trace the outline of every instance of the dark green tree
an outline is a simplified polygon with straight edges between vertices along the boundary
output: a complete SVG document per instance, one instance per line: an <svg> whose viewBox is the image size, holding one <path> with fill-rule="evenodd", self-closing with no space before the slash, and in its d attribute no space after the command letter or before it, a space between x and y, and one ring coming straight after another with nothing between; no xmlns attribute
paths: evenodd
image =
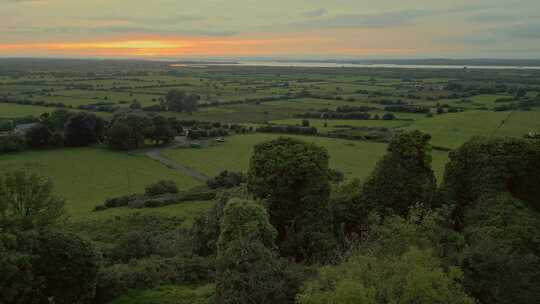
<svg viewBox="0 0 540 304"><path fill-rule="evenodd" d="M522 201L513 197L507 192L494 195L488 195L481 198L465 214L464 232L468 245L464 253L464 259L465 283L470 293L482 303L505 304L517 304L536 303L540 302L540 286L538 282L540 275L540 241L538 237L540 230L540 214L529 207Z"/></svg>
<svg viewBox="0 0 540 304"><path fill-rule="evenodd" d="M103 138L104 124L103 120L99 118L93 113L81 112L70 116L65 125L65 144L68 146L88 146L99 142Z"/></svg>
<svg viewBox="0 0 540 304"><path fill-rule="evenodd" d="M289 138L281 138L257 145L251 159L248 175L248 190L257 198L264 199L267 205L272 225L278 230L278 236L277 240L281 254L300 260L313 260L326 258L335 247L335 240L331 226L331 215L328 208L328 202L330 190L328 160L328 154L325 149L312 144Z"/></svg>
<svg viewBox="0 0 540 304"><path fill-rule="evenodd" d="M45 124L39 123L27 130L25 134L27 145L32 148L41 148L45 147L50 146L52 141L53 135L50 129Z"/></svg>
<svg viewBox="0 0 540 304"><path fill-rule="evenodd" d="M267 213L263 206L255 202L237 199L232 199L224 208L218 245L216 299L216 303L287 303L290 296L288 281L285 275L286 264L284 260L279 259L274 251L274 240L277 235L276 231L269 222Z"/></svg>
<svg viewBox="0 0 540 304"><path fill-rule="evenodd" d="M108 145L113 149L127 150L140 148L144 146L146 139L150 139L155 130L154 121L145 115L133 114L128 114L126 115L121 115L115 116L108 131Z"/></svg>
<svg viewBox="0 0 540 304"><path fill-rule="evenodd" d="M52 130L64 130L65 125L68 120L73 113L65 109L56 109L48 115L44 117L43 118L43 122Z"/></svg>
<svg viewBox="0 0 540 304"><path fill-rule="evenodd" d="M540 143L523 139L505 138L482 138L478 137L472 139L456 150L452 151L449 156L450 160L446 165L443 182L439 191L441 199L447 204L455 206L454 215L458 225L462 222L463 216L467 209L485 195L490 195L502 192L510 192L516 197L524 201L534 209L540 210L540 159Z"/></svg>
<svg viewBox="0 0 540 304"><path fill-rule="evenodd" d="M135 148L130 139L131 133L131 129L125 123L119 122L115 122L108 130L107 139L107 143L110 148L116 150L127 150Z"/></svg>
<svg viewBox="0 0 540 304"><path fill-rule="evenodd" d="M165 98L165 106L168 111L181 112L188 112L190 113L197 110L198 102L200 98L198 95L192 94L188 94L183 91L175 90L173 89L168 92Z"/></svg>
<svg viewBox="0 0 540 304"><path fill-rule="evenodd" d="M163 143L165 144L170 142L174 139L175 133L171 126L170 121L162 116L153 117L154 130L151 135L151 139L157 144Z"/></svg>
<svg viewBox="0 0 540 304"><path fill-rule="evenodd" d="M429 143L430 135L415 131L400 133L394 136L389 145L386 153L378 163L368 179L363 186L360 198L360 203L371 211L377 211L381 214L387 214L391 212L400 215L408 215L409 208L418 203L430 206L436 190L436 180L431 165L431 147Z"/></svg>
<svg viewBox="0 0 540 304"><path fill-rule="evenodd" d="M41 178L34 174L29 174L24 171L7 172L3 177L0 177L0 227L10 227L15 226L24 230L49 226L58 222L64 214L64 201L54 195L52 181Z"/></svg>
<svg viewBox="0 0 540 304"><path fill-rule="evenodd" d="M41 231L36 237L33 243L32 253L37 256L33 264L33 271L40 277L44 278L44 283L43 294L54 303L63 304L80 304L93 303L96 288L99 257L97 253L89 242L83 240L76 235L62 232L45 231Z"/></svg>

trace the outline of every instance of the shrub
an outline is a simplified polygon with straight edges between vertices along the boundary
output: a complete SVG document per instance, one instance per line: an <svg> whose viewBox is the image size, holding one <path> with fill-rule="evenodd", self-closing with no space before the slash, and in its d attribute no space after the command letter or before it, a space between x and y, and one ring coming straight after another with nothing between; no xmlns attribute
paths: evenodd
<svg viewBox="0 0 540 304"><path fill-rule="evenodd" d="M169 258L151 257L145 259L135 260L127 264L117 264L101 269L99 273L98 282L96 290L96 299L97 303L106 303L118 296L126 293L130 290L137 289L146 289L155 287L160 285L177 284L195 284L207 281L213 278L214 266L212 260L195 257L179 257Z"/></svg>
<svg viewBox="0 0 540 304"><path fill-rule="evenodd" d="M173 193L178 193L178 188L177 183L171 180L161 180L153 184L149 185L145 188L145 194L150 196L154 196L162 194Z"/></svg>
<svg viewBox="0 0 540 304"><path fill-rule="evenodd" d="M0 136L0 153L17 152L24 151L26 148L26 141L24 137L19 135L13 134L8 134L10 135L6 135Z"/></svg>
<svg viewBox="0 0 540 304"><path fill-rule="evenodd" d="M99 258L97 253L89 242L83 240L73 234L62 233L58 232L45 232L41 231L33 247L33 254L39 256L34 266L34 271L45 278L44 294L54 301L54 303L65 304L75 304L92 303L94 298L98 270Z"/></svg>
<svg viewBox="0 0 540 304"><path fill-rule="evenodd" d="M469 244L464 253L464 259L465 283L470 293L483 303L514 303L518 304L535 303L540 302L540 287L537 283L536 278L540 277L540 242L537 236L540 229L540 215L525 204L508 193L501 193L495 195L482 197L465 215L465 235Z"/></svg>
<svg viewBox="0 0 540 304"><path fill-rule="evenodd" d="M207 181L207 186L212 189L223 188L230 188L239 186L239 185L247 180L244 174L240 172L230 172L225 170L215 177Z"/></svg>
<svg viewBox="0 0 540 304"><path fill-rule="evenodd" d="M257 132L266 133L277 133L298 134L306 134L310 135L317 134L318 130L314 127L299 126L273 125L269 125L261 127L260 127L256 129Z"/></svg>

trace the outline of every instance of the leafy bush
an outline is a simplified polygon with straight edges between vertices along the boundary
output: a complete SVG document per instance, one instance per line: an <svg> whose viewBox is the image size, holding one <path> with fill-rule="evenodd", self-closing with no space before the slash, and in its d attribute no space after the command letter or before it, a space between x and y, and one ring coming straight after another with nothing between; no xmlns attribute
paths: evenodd
<svg viewBox="0 0 540 304"><path fill-rule="evenodd" d="M117 264L101 269L98 278L98 283L96 289L96 301L99 303L105 303L120 295L125 294L131 290L139 289L137 290L152 288L160 285L177 284L195 284L205 282L212 279L214 270L213 260L195 257L180 257L168 258L152 257L147 259L134 260L127 264Z"/></svg>
<svg viewBox="0 0 540 304"><path fill-rule="evenodd" d="M409 217L390 216L382 223L378 225L378 219L371 224L369 230L371 232L366 241L351 250L340 265L322 267L319 275L305 284L301 293L296 297L299 304L358 303L383 304L388 303L423 304L440 303L463 304L473 304L474 300L466 294L462 285L463 274L460 268L447 263L446 259L441 254L448 243L442 239L449 234L444 233L445 229L438 224L438 215L420 208L412 209Z"/></svg>
<svg viewBox="0 0 540 304"><path fill-rule="evenodd" d="M161 180L153 184L149 185L145 188L145 194L151 196L170 193L178 193L178 188L177 183L171 180Z"/></svg>
<svg viewBox="0 0 540 304"><path fill-rule="evenodd" d="M465 283L470 293L483 303L505 304L513 303L517 304L536 303L540 301L540 287L537 283L536 278L540 277L540 241L537 236L540 229L540 214L529 208L527 204L513 197L507 193L501 193L496 195L483 197L476 203L474 207L466 212L464 232L468 242L468 246L464 253L464 259Z"/></svg>
<svg viewBox="0 0 540 304"><path fill-rule="evenodd" d="M317 134L317 128L313 127L302 126L276 125L266 125L268 126L263 126L256 129L257 132L266 133L277 133L298 134L306 134L310 135Z"/></svg>
<svg viewBox="0 0 540 304"><path fill-rule="evenodd" d="M0 135L0 153L16 152L20 152L25 150L26 148L26 140L23 136L14 134L10 134L6 135Z"/></svg>
<svg viewBox="0 0 540 304"><path fill-rule="evenodd" d="M215 177L207 181L207 186L212 189L223 188L231 188L239 186L239 185L247 180L244 174L240 172L230 172L225 170Z"/></svg>

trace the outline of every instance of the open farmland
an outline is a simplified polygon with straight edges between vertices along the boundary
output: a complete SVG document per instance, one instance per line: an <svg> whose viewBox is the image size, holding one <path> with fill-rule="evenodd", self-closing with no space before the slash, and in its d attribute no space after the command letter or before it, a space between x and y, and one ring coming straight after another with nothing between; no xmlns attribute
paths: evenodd
<svg viewBox="0 0 540 304"><path fill-rule="evenodd" d="M40 61L29 67L7 60L0 71L0 119L12 119L31 115L37 117L60 108L95 113L109 121L114 116L131 110L183 120L227 124L238 124L255 129L263 125L301 126L306 120L309 126L317 129L318 136L293 136L325 147L329 151L331 167L343 172L347 178L366 178L385 151L387 142L394 133L406 130L420 130L430 134L437 149L433 151L433 166L440 183L449 150L456 148L474 136L503 136L520 137L540 130L540 83L533 82L538 71L493 71L489 75L480 70L415 70L356 68L237 67L231 66L173 67L166 63L145 63L119 62L115 65L83 64L63 67L54 62ZM123 194L141 192L148 183L164 178L174 179L183 190L202 183L185 172L168 168L163 164L148 157L144 151L132 156L99 148L61 149L0 155L0 169L7 170L22 168L52 178L60 195L67 197L69 213L77 216L88 212L107 197ZM201 149L172 147L160 149L160 154L180 166L210 178L223 170L246 171L255 144L287 134L252 133L228 137L224 143L206 145ZM159 110L170 90L180 90L200 96L199 109L190 113ZM345 119L341 111L361 111L369 117ZM383 116L392 113L391 120Z"/></svg>

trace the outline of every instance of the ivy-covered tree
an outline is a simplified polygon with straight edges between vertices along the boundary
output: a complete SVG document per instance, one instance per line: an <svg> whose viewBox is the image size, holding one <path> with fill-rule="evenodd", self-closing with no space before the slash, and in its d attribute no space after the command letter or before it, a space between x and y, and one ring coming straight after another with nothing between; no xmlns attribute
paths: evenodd
<svg viewBox="0 0 540 304"><path fill-rule="evenodd" d="M532 208L540 211L540 160L540 143L523 139L507 138L484 138L478 137L472 139L456 150L451 152L449 156L450 160L446 165L443 183L439 192L441 198L444 202L455 206L454 215L459 225L467 209L485 195L492 195L501 192L507 192L524 201Z"/></svg>
<svg viewBox="0 0 540 304"><path fill-rule="evenodd" d="M374 170L363 186L359 204L363 205L370 211L377 211L381 214L394 213L400 215L407 215L410 207L420 203L430 207L436 190L436 180L431 165L431 156L430 135L417 131L398 133L391 141L388 147L387 152L377 164Z"/></svg>
<svg viewBox="0 0 540 304"><path fill-rule="evenodd" d="M282 137L278 139L256 145L250 164L248 175L248 191L257 198L265 200L272 225L277 228L278 234L277 241L281 254L299 260L318 260L326 258L335 247L335 240L332 228L330 212L328 208L328 202L330 190L328 161L329 157L326 149L295 139Z"/></svg>
<svg viewBox="0 0 540 304"><path fill-rule="evenodd" d="M263 206L255 202L237 199L232 199L225 207L221 224L221 230L218 242L218 250L216 287L217 291L216 298L218 304L265 303L284 303L285 295L282 291L285 287L279 260L274 251L274 240L277 235L276 231L269 222L267 213Z"/></svg>
<svg viewBox="0 0 540 304"><path fill-rule="evenodd" d="M530 208L527 204L508 193L501 193L494 195L487 195L478 200L465 214L464 231L468 245L464 253L464 261L465 281L468 291L482 303L505 304L517 304L536 303L540 302L540 286L538 282L540 275L540 214Z"/></svg>

